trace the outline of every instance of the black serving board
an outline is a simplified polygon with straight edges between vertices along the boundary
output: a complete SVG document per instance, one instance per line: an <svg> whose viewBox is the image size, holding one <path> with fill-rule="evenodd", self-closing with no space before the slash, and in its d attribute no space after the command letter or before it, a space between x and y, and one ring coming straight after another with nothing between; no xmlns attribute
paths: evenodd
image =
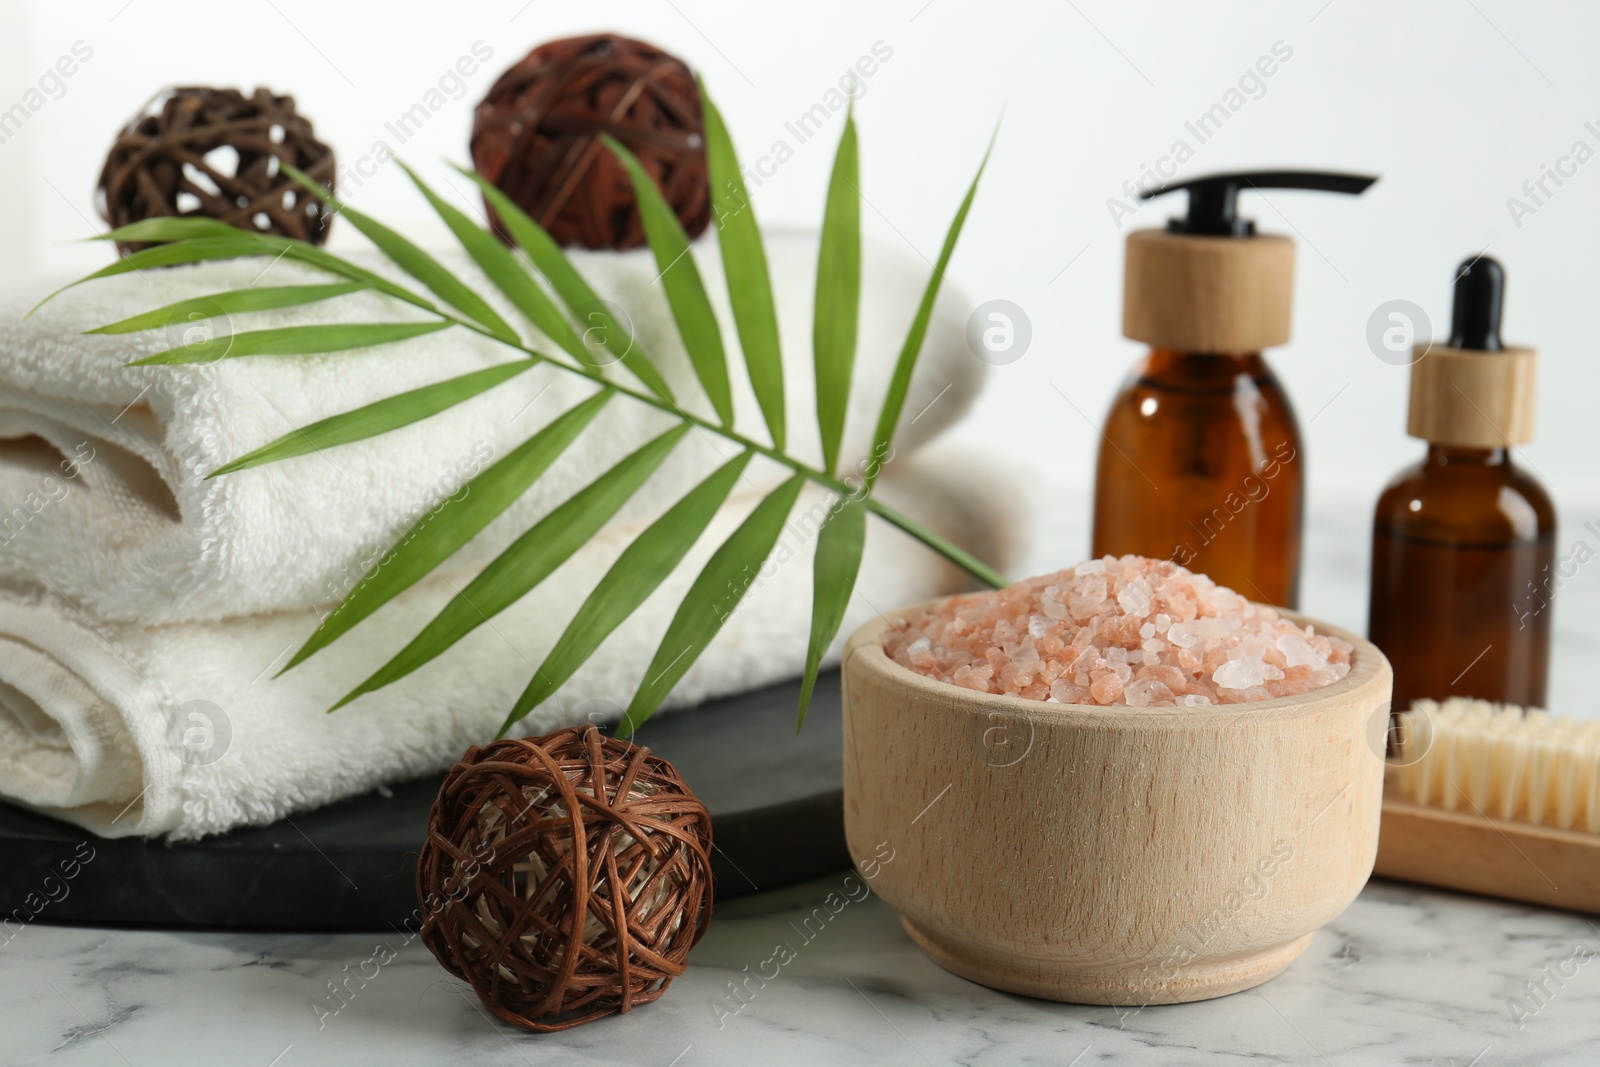
<svg viewBox="0 0 1600 1067"><path fill-rule="evenodd" d="M278 929L385 929L405 923L417 906L414 882L417 851L424 837L426 817L444 776L438 775L392 787L388 796L373 793L268 825L176 845L143 838L99 839L72 825L20 808L0 803L0 919L52 921ZM797 681L652 718L634 740L673 762L713 815L713 871L717 896L724 898L777 887L848 867L842 820L842 734L839 678L837 672L820 678L803 732L796 736ZM93 851L68 883L55 876L63 861L81 860Z"/></svg>

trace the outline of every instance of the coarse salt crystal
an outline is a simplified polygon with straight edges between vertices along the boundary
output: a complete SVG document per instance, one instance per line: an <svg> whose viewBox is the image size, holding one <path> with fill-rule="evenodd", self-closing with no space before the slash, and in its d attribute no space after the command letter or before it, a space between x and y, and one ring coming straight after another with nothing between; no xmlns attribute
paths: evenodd
<svg viewBox="0 0 1600 1067"><path fill-rule="evenodd" d="M1134 581L1124 584L1118 592L1115 599L1126 615L1143 618L1150 610L1152 598L1149 586L1143 579L1135 579Z"/></svg>
<svg viewBox="0 0 1600 1067"><path fill-rule="evenodd" d="M1215 669L1213 680L1219 688L1239 690L1249 689L1260 685L1266 680L1265 666L1261 660L1244 657L1229 660Z"/></svg>
<svg viewBox="0 0 1600 1067"><path fill-rule="evenodd" d="M1284 654L1287 666L1292 667L1305 666L1320 668L1327 665L1327 661L1301 634L1281 634L1276 638L1275 647Z"/></svg>

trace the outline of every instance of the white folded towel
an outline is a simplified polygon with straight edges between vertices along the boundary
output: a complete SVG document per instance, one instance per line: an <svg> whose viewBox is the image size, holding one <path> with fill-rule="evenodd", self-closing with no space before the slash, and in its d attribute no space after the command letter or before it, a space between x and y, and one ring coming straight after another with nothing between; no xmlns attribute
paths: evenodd
<svg viewBox="0 0 1600 1067"><path fill-rule="evenodd" d="M0 585L53 593L92 617L151 625L310 609L341 598L377 552L396 541L421 513L594 389L569 373L538 367L444 414L378 438L206 481L204 474L296 427L392 394L519 357L467 331L452 329L370 351L307 357L250 357L203 366L124 368L124 362L176 344L165 334L82 337L81 331L187 298L251 284L284 285L328 278L289 263L248 260L136 273L82 285L23 320L36 293L0 315ZM900 248L868 244L864 249L864 286L858 358L843 457L864 455L886 383L928 274L928 265ZM619 397L529 492L451 561L458 570L481 565L546 512L670 422L658 411ZM785 358L790 450L814 460L819 456L810 339L817 242L812 235L775 233L767 242ZM649 252L574 252L572 258L600 295L629 312L638 342L655 361L687 408L709 413L680 345ZM976 392L983 366L964 347L965 300L945 287L902 421L897 455L904 456L962 414ZM657 513L725 459L726 443L692 434L618 518L624 522ZM722 322L741 431L763 441L767 435L746 379L714 237L695 242L694 255ZM313 306L239 317L234 331L303 322L390 321L416 317L414 310L364 292ZM493 289L462 256L440 257L487 294ZM784 471L752 466L749 477L774 486Z"/></svg>
<svg viewBox="0 0 1600 1067"><path fill-rule="evenodd" d="M415 587L331 648L276 680L272 670L310 633L316 619L298 612L149 627L97 621L50 593L0 595L0 794L108 836L165 834L181 840L263 822L445 767L467 747L489 738L589 589L637 529L623 525L592 541L536 591L412 675L329 716L324 709L401 646L452 593L455 584L441 577ZM803 665L809 622L812 542L803 514L827 499L813 489L803 495L769 567L738 612L675 690L668 706L679 706L796 676ZM572 721L616 719L627 701L677 604L705 559L759 496L745 491L730 500L684 564L552 699L519 725L518 733L535 734ZM879 487L885 497L1002 566L1011 552L1008 505L991 472L969 469L947 456L927 455L891 466ZM941 559L887 524L872 522L857 593L843 635L876 612L971 584Z"/></svg>

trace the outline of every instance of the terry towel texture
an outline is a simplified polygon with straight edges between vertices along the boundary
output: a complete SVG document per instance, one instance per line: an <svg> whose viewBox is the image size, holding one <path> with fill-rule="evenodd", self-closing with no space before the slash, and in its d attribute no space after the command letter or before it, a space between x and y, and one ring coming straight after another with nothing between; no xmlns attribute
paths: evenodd
<svg viewBox="0 0 1600 1067"><path fill-rule="evenodd" d="M81 337L79 331L174 301L255 282L265 260L148 272L82 286L24 322L19 309L0 316L0 508L0 691L0 793L108 836L165 834L179 840L264 822L446 766L470 744L487 740L602 571L644 525L729 455L710 435L691 434L608 528L536 590L410 677L328 716L325 709L406 643L467 578L529 525L671 421L660 413L618 397L532 489L445 567L316 656L278 679L273 673L373 559L429 508L594 389L567 373L538 367L446 414L369 441L207 481L206 472L302 424L403 390L507 360L507 350L454 329L365 353L227 360L201 367L123 369L127 360L177 343L163 336ZM988 471L913 450L960 416L978 389L982 366L964 347L965 302L947 290L939 305L881 493L1001 567L1013 549L1007 497ZM809 628L812 539L827 497L809 488L740 611L670 696L672 708L798 675ZM570 721L617 719L700 564L786 470L759 458L684 564L519 733L536 734ZM868 244L858 360L844 455L864 455L883 390L927 274L921 261ZM601 295L631 313L633 330L688 409L707 412L646 254L569 253ZM816 238L776 234L768 243L785 352L791 449L818 458L809 335ZM900 532L874 522L845 633L873 613L966 586L969 580ZM699 241L694 252L722 321L741 430L766 437L743 371L714 241ZM376 297L361 295L232 323L235 331L306 321L389 321L407 313ZM326 279L280 262L258 285Z"/></svg>

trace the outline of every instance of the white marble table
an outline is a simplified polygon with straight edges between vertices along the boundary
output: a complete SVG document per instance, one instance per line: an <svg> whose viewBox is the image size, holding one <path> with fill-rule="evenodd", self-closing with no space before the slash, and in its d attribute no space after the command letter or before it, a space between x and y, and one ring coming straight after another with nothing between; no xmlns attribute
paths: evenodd
<svg viewBox="0 0 1600 1067"><path fill-rule="evenodd" d="M1261 988L1212 1002L1168 1007L1062 1005L996 993L943 972L907 940L891 910L874 896L851 903L808 941L798 926L831 892L850 890L840 876L729 902L720 908L686 975L655 1005L561 1035L527 1035L500 1025L416 942L395 934L312 935L106 929L33 924L0 941L0 1064L122 1065L483 1064L961 1064L1224 1063L1504 1065L1600 1063L1600 919L1379 881L1317 936L1289 971ZM1318 510L1308 540L1306 610L1340 624L1363 629L1366 502ZM1600 639L1600 574L1584 571L1560 593L1553 706L1591 718L1600 712L1582 682ZM1084 551L1083 530L1068 512L1045 517L1033 569L1063 565ZM796 957L765 987L747 979L783 941ZM1562 551L1568 547L1589 514L1563 514ZM395 959L381 968L365 965L382 943ZM329 983L377 971L363 983L351 978L342 1002ZM744 983L736 1001L727 983Z"/></svg>
<svg viewBox="0 0 1600 1067"><path fill-rule="evenodd" d="M943 972L907 940L891 910L874 896L848 905L807 943L796 927L830 892L846 890L842 876L731 902L720 910L684 977L656 1004L564 1034L524 1035L492 1021L464 984L444 974L423 946L394 934L309 935L140 931L31 926L0 951L0 1063L113 1065L492 1064L959 1064L1225 1063L1253 1059L1274 1064L1594 1064L1600 1055L1600 961L1600 927L1581 917L1376 881L1282 976L1253 991L1206 1003L1166 1007L1060 1005L993 992ZM726 986L758 969L781 941L797 953L776 979L735 1001ZM397 955L363 986L352 980L340 1009L327 984L358 972L381 941ZM1543 1008L1528 995L1528 982L1543 986Z"/></svg>

